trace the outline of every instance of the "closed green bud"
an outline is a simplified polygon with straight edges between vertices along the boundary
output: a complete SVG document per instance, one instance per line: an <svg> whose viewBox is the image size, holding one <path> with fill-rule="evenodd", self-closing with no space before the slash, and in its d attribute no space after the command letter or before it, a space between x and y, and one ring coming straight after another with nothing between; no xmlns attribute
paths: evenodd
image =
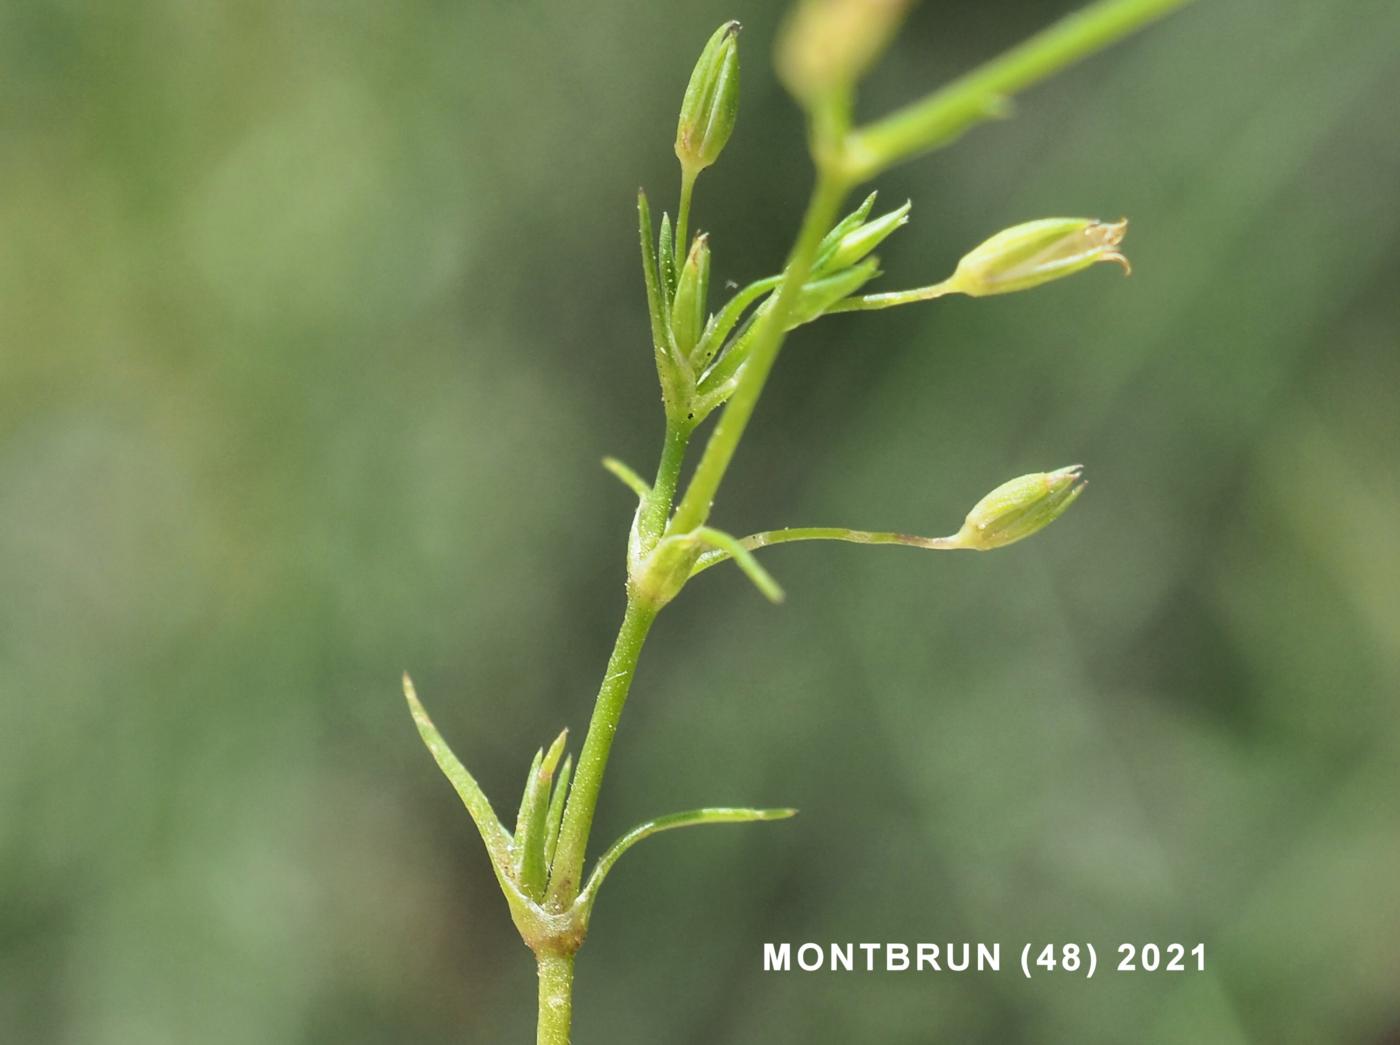
<svg viewBox="0 0 1400 1045"><path fill-rule="evenodd" d="M677 260L674 246L671 220L668 213L664 213L659 228L657 253L660 279L668 301L675 294L678 275L676 269Z"/></svg>
<svg viewBox="0 0 1400 1045"><path fill-rule="evenodd" d="M804 284L791 308L787 326L789 330L813 321L818 318L838 302L859 290L865 283L879 275L878 259L871 257L856 265Z"/></svg>
<svg viewBox="0 0 1400 1045"><path fill-rule="evenodd" d="M963 258L947 284L948 290L977 297L1023 290L1074 274L1098 262L1109 261L1119 263L1128 274L1131 268L1126 258L1117 249L1127 230L1127 219L1112 224L1080 218L1051 218L1021 224L1000 232L977 247Z"/></svg>
<svg viewBox="0 0 1400 1045"><path fill-rule="evenodd" d="M817 271L834 272L848 268L864 258L897 229L907 223L912 204L907 201L902 207L847 231L836 243L829 256L819 263Z"/></svg>
<svg viewBox="0 0 1400 1045"><path fill-rule="evenodd" d="M671 310L671 328L675 347L682 358L690 358L703 331L710 266L710 254L706 234L696 237L678 277L675 295Z"/></svg>
<svg viewBox="0 0 1400 1045"><path fill-rule="evenodd" d="M780 77L793 95L807 105L830 94L853 87L886 48L909 7L909 0L802 0L787 20L778 41L776 60Z"/></svg>
<svg viewBox="0 0 1400 1045"><path fill-rule="evenodd" d="M856 210L847 215L830 230L820 242L816 254L817 259L814 265L814 271L821 269L843 237L866 221L878 196L878 191L872 191L864 200Z"/></svg>
<svg viewBox="0 0 1400 1045"><path fill-rule="evenodd" d="M692 174L697 173L715 162L730 137L736 120L739 84L737 36L741 28L740 22L732 21L720 27L708 41L693 71L682 102L675 144L675 152L683 167Z"/></svg>
<svg viewBox="0 0 1400 1045"><path fill-rule="evenodd" d="M956 547L978 550L988 550L1003 547L1030 536L1047 526L1065 512L1086 486L1082 478L1082 465L1073 465L1053 472L1028 474L1008 481L985 496L969 513L961 529L953 539Z"/></svg>

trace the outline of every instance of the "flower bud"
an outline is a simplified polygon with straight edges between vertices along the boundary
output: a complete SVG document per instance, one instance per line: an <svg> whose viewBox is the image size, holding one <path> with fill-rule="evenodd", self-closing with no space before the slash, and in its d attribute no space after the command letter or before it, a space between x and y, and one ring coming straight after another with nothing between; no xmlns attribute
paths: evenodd
<svg viewBox="0 0 1400 1045"><path fill-rule="evenodd" d="M878 195L878 190L871 192L856 209L839 221L820 241L816 255L817 260L814 265L814 270L821 267L843 237L849 232L866 222Z"/></svg>
<svg viewBox="0 0 1400 1045"><path fill-rule="evenodd" d="M1130 274L1131 268L1126 258L1116 249L1126 233L1127 219L1109 224L1090 219L1068 218L1051 218L1021 224L998 233L964 256L948 283L949 290L977 297L1024 290L1079 272L1097 262L1110 261L1118 263Z"/></svg>
<svg viewBox="0 0 1400 1045"><path fill-rule="evenodd" d="M671 310L671 329L675 346L682 359L690 357L703 331L710 266L710 254L706 234L696 237L678 277L675 295Z"/></svg>
<svg viewBox="0 0 1400 1045"><path fill-rule="evenodd" d="M878 259L871 257L854 266L806 283L801 288L791 308L787 324L789 330L816 320L835 304L858 290L867 282L879 275Z"/></svg>
<svg viewBox="0 0 1400 1045"><path fill-rule="evenodd" d="M720 27L708 41L693 71L682 102L674 150L683 167L693 175L714 163L730 137L737 115L739 76L737 35L741 27L739 22L731 21Z"/></svg>
<svg viewBox="0 0 1400 1045"><path fill-rule="evenodd" d="M677 262L671 220L668 213L663 212L659 230L657 251L659 274L663 288L668 300L675 294L678 275L676 268Z"/></svg>
<svg viewBox="0 0 1400 1045"><path fill-rule="evenodd" d="M912 204L908 201L902 207L856 227L845 233L837 242L829 255L818 263L817 270L821 272L835 272L848 268L861 260L897 229L907 223Z"/></svg>
<svg viewBox="0 0 1400 1045"><path fill-rule="evenodd" d="M776 59L780 78L795 97L807 105L834 92L852 88L886 48L909 7L909 0L802 0L787 20L779 38Z"/></svg>
<svg viewBox="0 0 1400 1045"><path fill-rule="evenodd" d="M954 540L957 547L978 550L989 550L1005 546L1030 536L1047 526L1067 510L1087 484L1081 480L1082 466L1074 465L1053 472L1029 474L1010 480L988 494L972 509Z"/></svg>

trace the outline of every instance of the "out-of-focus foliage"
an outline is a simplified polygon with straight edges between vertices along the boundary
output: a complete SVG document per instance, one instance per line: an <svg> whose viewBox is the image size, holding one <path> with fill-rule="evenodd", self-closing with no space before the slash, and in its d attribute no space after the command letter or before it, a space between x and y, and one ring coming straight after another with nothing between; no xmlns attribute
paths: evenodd
<svg viewBox="0 0 1400 1045"><path fill-rule="evenodd" d="M619 613L630 496L596 465L605 452L644 466L661 431L632 220L636 185L674 206L672 127L695 49L725 17L745 21L743 114L723 161L699 184L696 221L713 235L715 287L774 270L810 183L798 119L766 60L780 5L10 0L0 20L0 1041L84 1045L528 1041L535 980L466 817L420 745L396 687L406 666L445 734L507 809L534 748L568 724L580 735ZM1380 1042L1400 1026L1400 227L1395 4L1241 0L1202 4L1026 96L1017 115L884 179L885 202L915 198L914 223L883 250L887 289L940 279L964 251L1001 227L1050 214L1130 215L1131 281L1101 270L1025 295L831 319L793 336L714 517L728 531L820 524L939 533L1006 477L1082 459L1093 484L1068 518L1033 541L984 556L808 544L765 553L790 600L774 609L730 568L711 571L662 617L646 652L602 803L595 851L638 819L703 804L798 805L796 821L664 838L638 851L614 876L578 968L578 1038L613 1042ZM1017 976L761 974L762 940L1206 941L1209 974L1022 980ZM1070 4L929 2L865 91L867 114L906 99L1016 40Z"/></svg>

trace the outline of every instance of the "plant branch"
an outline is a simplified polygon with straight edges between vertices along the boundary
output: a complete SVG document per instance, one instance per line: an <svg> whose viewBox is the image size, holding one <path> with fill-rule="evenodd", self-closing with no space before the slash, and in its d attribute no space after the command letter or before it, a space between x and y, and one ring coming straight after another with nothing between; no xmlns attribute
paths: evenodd
<svg viewBox="0 0 1400 1045"><path fill-rule="evenodd" d="M840 301L826 310L827 314L854 311L877 310L936 299L956 291L949 280L932 285L900 291L880 293L847 298Z"/></svg>
<svg viewBox="0 0 1400 1045"><path fill-rule="evenodd" d="M791 542L824 540L873 545L891 544L933 550L957 550L963 546L955 536L935 538L892 532L874 532L832 527L805 527L761 532L739 539L737 543L746 551L752 552L765 547ZM702 554L692 569L692 576L733 557L730 551L718 547Z"/></svg>
<svg viewBox="0 0 1400 1045"><path fill-rule="evenodd" d="M1101 0L1068 16L1010 50L929 95L857 131L847 138L847 171L852 180L866 180L902 160L945 145L976 124L1006 114L1009 97L1105 48L1193 0Z"/></svg>
<svg viewBox="0 0 1400 1045"><path fill-rule="evenodd" d="M689 220L694 185L699 172L682 164L681 186L677 212L675 238L673 247L674 263L678 270L690 248L687 240Z"/></svg>
<svg viewBox="0 0 1400 1045"><path fill-rule="evenodd" d="M706 522L716 493L750 419L785 338L788 317L802 287L810 274L821 240L834 221L850 184L828 168L819 167L816 181L800 231L784 271L782 283L772 299L772 307L763 312L755 326L746 363L735 390L710 437L702 458L669 526L669 532L684 533L695 529Z"/></svg>
<svg viewBox="0 0 1400 1045"><path fill-rule="evenodd" d="M685 454L687 450L692 429L667 417L663 446L656 477L648 497L644 498L640 529L649 549L663 533L674 499Z"/></svg>
<svg viewBox="0 0 1400 1045"><path fill-rule="evenodd" d="M655 610L630 598L597 698L586 737L575 768L574 780L564 812L547 894L551 910L562 911L569 907L578 894L589 833L611 747L645 640L656 615Z"/></svg>

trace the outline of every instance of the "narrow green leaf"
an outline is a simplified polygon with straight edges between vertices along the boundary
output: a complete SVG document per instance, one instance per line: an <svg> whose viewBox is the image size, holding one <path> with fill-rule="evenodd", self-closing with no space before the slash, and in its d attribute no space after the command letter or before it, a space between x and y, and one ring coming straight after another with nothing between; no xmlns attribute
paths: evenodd
<svg viewBox="0 0 1400 1045"><path fill-rule="evenodd" d="M547 815L544 856L546 868L552 868L559 832L566 803L573 765L571 756L566 756L555 783Z"/></svg>
<svg viewBox="0 0 1400 1045"><path fill-rule="evenodd" d="M601 856L579 898L579 903L589 908L595 900L598 890L612 868L626 851L642 840L655 834L673 829L707 824L767 821L785 819L794 816L797 811L793 809L703 808L662 817L639 825L620 838Z"/></svg>
<svg viewBox="0 0 1400 1045"><path fill-rule="evenodd" d="M658 266L654 245L652 219L647 196L643 190L638 191L638 205L639 231L645 285L654 347L659 359L664 351L667 341L665 313L662 306L661 293L658 281Z"/></svg>
<svg viewBox="0 0 1400 1045"><path fill-rule="evenodd" d="M623 462L611 457L606 457L601 460L604 468L615 476L637 495L641 500L645 501L652 496L652 488L641 476Z"/></svg>
<svg viewBox="0 0 1400 1045"><path fill-rule="evenodd" d="M566 729L556 739L546 753L536 755L522 800L522 809L515 836L515 867L517 880L523 892L536 902L542 898L547 880L545 854L550 786L554 772L562 755L567 736Z"/></svg>
<svg viewBox="0 0 1400 1045"><path fill-rule="evenodd" d="M675 293L677 282L677 270L671 222L668 212L663 212L660 228L657 252L660 267L659 272L665 293L663 298L664 312L669 325L670 305Z"/></svg>
<svg viewBox="0 0 1400 1045"><path fill-rule="evenodd" d="M539 770L543 760L544 751L540 747L533 757L527 776L515 822L514 841L515 865L518 870L519 858L525 829L529 826L528 822L533 802L533 793L537 788Z"/></svg>
<svg viewBox="0 0 1400 1045"><path fill-rule="evenodd" d="M511 837L497 817L488 799L476 781L452 752L435 727L417 696L411 680L406 672L403 677L403 689L420 736L446 778L454 787L476 826L499 874L508 865Z"/></svg>
<svg viewBox="0 0 1400 1045"><path fill-rule="evenodd" d="M697 538L715 548L728 553L740 569L755 585L764 596L774 603L781 603L785 597L783 590L772 577L757 561L748 549L736 538L731 535L709 527L701 527L694 532Z"/></svg>
<svg viewBox="0 0 1400 1045"><path fill-rule="evenodd" d="M747 309L760 298L778 287L782 280L782 276L772 276L752 283L737 292L709 322L696 348L695 356L697 368L705 366L715 355Z"/></svg>

